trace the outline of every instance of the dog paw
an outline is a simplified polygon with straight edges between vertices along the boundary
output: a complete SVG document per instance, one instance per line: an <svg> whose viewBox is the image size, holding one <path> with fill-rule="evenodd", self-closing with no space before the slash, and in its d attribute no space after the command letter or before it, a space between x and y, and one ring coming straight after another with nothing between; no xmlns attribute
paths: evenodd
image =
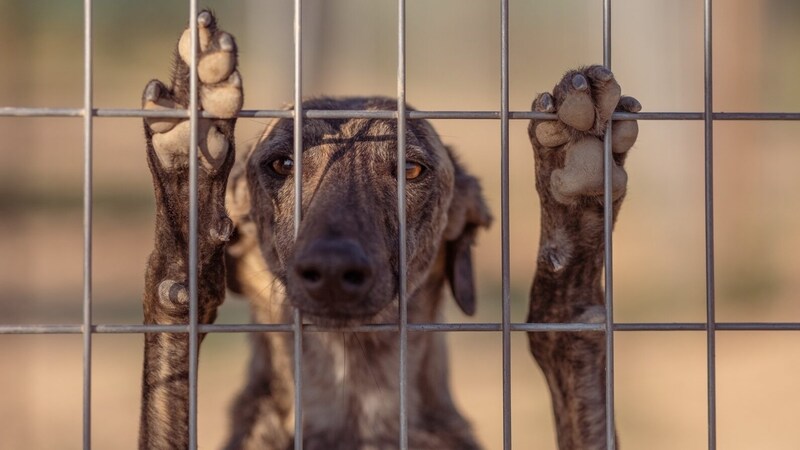
<svg viewBox="0 0 800 450"><path fill-rule="evenodd" d="M537 161L537 186L540 192L547 191L559 204L574 205L585 199L602 202L604 190L604 148L603 141L608 122L614 111L638 112L642 107L634 97L622 96L620 87L611 71L602 66L596 65L568 72L550 93L542 93L533 101L532 109L537 112L556 113L558 120L532 120L529 127L529 133ZM627 175L623 167L626 154L633 145L638 135L637 121L614 121L612 125L612 145L614 164L612 171L612 192L615 201L621 199L626 191Z"/></svg>
<svg viewBox="0 0 800 450"><path fill-rule="evenodd" d="M233 36L217 28L216 18L208 11L202 11L197 18L199 49L197 62L199 105L202 110L213 115L219 119L203 119L199 121L198 147L202 168L211 173L218 172L227 159L233 137L235 118L243 103L242 79L237 69L237 48ZM178 42L171 87L157 80L152 80L146 85L142 98L142 107L147 110L186 109L189 104L189 66L191 59L190 32L187 27ZM190 142L190 125L187 119L155 118L146 118L145 123L160 166L164 170L170 171L187 168Z"/></svg>

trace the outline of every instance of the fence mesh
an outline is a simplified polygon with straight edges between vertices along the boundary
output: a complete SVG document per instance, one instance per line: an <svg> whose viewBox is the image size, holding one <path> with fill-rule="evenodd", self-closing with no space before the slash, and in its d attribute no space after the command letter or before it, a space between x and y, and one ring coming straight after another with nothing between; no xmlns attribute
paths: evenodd
<svg viewBox="0 0 800 450"><path fill-rule="evenodd" d="M188 333L190 337L190 409L189 426L190 448L197 448L197 409L198 335L204 333L290 332L294 335L294 371L301 374L303 334L342 329L302 323L301 313L296 310L291 324L197 324L197 125L200 117L210 117L196 108L197 100L196 53L191 62L191 104L188 110L161 111L97 108L93 104L92 17L92 0L84 0L84 89L83 109L0 107L0 117L77 117L83 120L84 150L84 181L83 190L84 232L83 321L79 324L51 325L0 325L0 334L81 334L83 339L83 448L91 448L92 336L98 334L161 332ZM695 323L620 323L614 321L613 304L614 287L611 195L611 123L607 129L605 147L605 283L606 322L602 324L565 323L515 323L511 321L509 202L509 122L513 120L554 119L554 114L509 110L509 0L499 0L500 20L500 87L498 109L491 111L406 111L406 1L397 0L397 111L323 111L302 109L303 45L302 0L294 0L294 110L243 110L239 118L293 118L295 134L295 196L302 197L302 127L304 118L380 118L398 120L398 174L404 171L406 121L419 119L498 120L500 124L502 291L502 320L498 323L450 323L408 324L406 282L405 177L398 177L398 215L400 226L400 321L395 324L364 325L347 328L353 332L399 332L400 345L399 386L400 448L408 449L407 374L408 332L493 332L502 334L503 449L511 449L511 360L510 345L512 332L605 332L607 348L606 376L607 448L615 448L614 399L614 337L616 332L653 331L697 331L706 333L708 449L717 448L715 331L800 331L799 322L717 322L715 318L714 203L713 128L715 121L793 121L800 120L800 113L774 112L714 112L713 85L712 0L704 0L704 110L700 112L671 112L615 113L612 119L703 121L705 137L705 191L706 321ZM92 316L92 292L93 124L96 117L165 117L188 118L191 124L190 185L190 223L189 270L190 320L187 325L118 325L94 323ZM603 0L603 60L606 67L612 68L611 0ZM295 449L302 449L302 378L297 376L295 394ZM197 0L189 0L191 43L197 49ZM300 201L295 201L295 230L297 234L301 218Z"/></svg>

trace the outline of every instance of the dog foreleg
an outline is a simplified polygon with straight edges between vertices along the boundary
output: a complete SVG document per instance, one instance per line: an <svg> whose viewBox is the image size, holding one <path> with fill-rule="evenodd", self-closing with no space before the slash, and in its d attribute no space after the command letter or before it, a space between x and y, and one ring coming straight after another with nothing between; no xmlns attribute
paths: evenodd
<svg viewBox="0 0 800 450"><path fill-rule="evenodd" d="M557 113L558 121L530 121L529 132L534 151L536 168L536 186L541 200L541 232L537 268L530 296L529 322L562 323L605 323L605 315L602 282L604 246L603 231L603 136L612 111L638 112L641 107L635 99L621 96L619 87L611 72L600 65L568 72L553 92L539 95L532 106L535 111ZM601 332L533 332L529 334L531 352L544 373L550 389L556 420L558 441L560 450L606 449L605 368L605 335ZM626 191L627 175L623 168L626 154L636 139L639 130L635 121L614 122L612 131L614 163L612 170L613 214L615 220Z"/></svg>
<svg viewBox="0 0 800 450"><path fill-rule="evenodd" d="M232 36L217 29L213 15L206 11L198 14L200 102L202 109L224 119L201 119L199 126L198 215L198 254L197 275L198 323L212 323L225 294L224 247L234 227L224 207L226 183L234 158L234 138L235 115L242 105L241 79L236 69L236 48ZM189 120L179 119L145 118L148 163L152 174L156 201L155 247L148 261L143 299L145 324L186 324L189 320L188 267ZM139 448L179 449L188 447L189 335L185 333L146 333L145 342ZM181 38L175 57L171 89L155 79L146 86L142 101L144 109L186 108L189 102L188 29Z"/></svg>

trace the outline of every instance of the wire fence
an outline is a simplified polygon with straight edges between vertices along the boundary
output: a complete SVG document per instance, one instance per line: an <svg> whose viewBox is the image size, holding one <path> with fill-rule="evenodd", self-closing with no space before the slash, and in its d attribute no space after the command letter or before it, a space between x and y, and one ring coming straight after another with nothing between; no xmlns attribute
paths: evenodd
<svg viewBox="0 0 800 450"><path fill-rule="evenodd" d="M294 337L294 372L299 375L303 369L302 346L304 333L339 331L343 329L303 323L301 313L295 310L291 324L198 324L197 273L197 147L199 118L213 117L197 109L197 53L192 53L190 79L190 104L188 110L154 110L93 108L92 0L84 0L84 105L80 109L50 108L0 107L0 117L81 117L84 125L84 174L83 197L84 225L83 320L81 324L49 325L0 325L0 334L81 334L83 339L83 448L91 449L92 336L96 334L147 333L188 333L190 338L189 396L189 441L191 449L197 449L197 382L199 333L290 332ZM604 147L605 169L604 195L605 291L606 322L598 324L574 323L513 323L510 315L509 202L509 120L556 119L556 114L509 110L509 0L499 0L500 18L500 76L499 109L495 111L406 111L406 1L397 0L397 111L354 111L302 110L302 0L294 0L294 106L292 110L242 110L237 117L258 118L289 118L294 120L295 202L295 236L301 222L302 128L304 118L377 118L398 120L398 173L404 173L406 122L417 119L494 119L500 121L501 188L502 318L501 323L449 323L409 324L407 318L405 177L397 177L400 269L398 276L400 315L399 323L350 326L348 332L399 332L400 353L399 394L399 448L408 449L407 380L408 332L498 332L502 334L503 449L511 449L511 365L510 344L512 332L604 332L606 337L606 448L615 449L614 398L614 332L645 331L705 331L707 352L708 449L716 449L716 380L715 331L800 331L799 322L751 322L721 323L715 321L714 258L713 127L715 121L793 121L800 120L799 112L713 112L712 0L704 0L704 110L700 112L670 112L614 113L612 120L680 120L703 121L705 133L705 177L706 321L695 323L619 323L614 321L613 300L612 184L611 122L608 126ZM190 317L187 325L129 325L95 324L92 319L92 132L94 117L154 117L189 118L191 126L190 158L189 279ZM603 0L603 59L606 66L612 68L611 0ZM295 376L295 449L303 449L302 377ZM189 0L191 46L198 49L197 0Z"/></svg>

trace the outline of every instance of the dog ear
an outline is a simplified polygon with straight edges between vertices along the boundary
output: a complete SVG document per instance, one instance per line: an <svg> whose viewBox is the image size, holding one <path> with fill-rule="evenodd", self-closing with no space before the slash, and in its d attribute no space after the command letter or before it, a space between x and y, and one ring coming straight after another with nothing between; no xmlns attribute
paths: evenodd
<svg viewBox="0 0 800 450"><path fill-rule="evenodd" d="M471 249L479 228L487 228L491 224L492 218L488 208L482 196L481 188L476 178L466 172L456 160L454 160L455 178L453 198L448 211L448 221L444 234L446 257L446 273L454 298L463 312L468 315L473 315L476 309L475 290Z"/></svg>

